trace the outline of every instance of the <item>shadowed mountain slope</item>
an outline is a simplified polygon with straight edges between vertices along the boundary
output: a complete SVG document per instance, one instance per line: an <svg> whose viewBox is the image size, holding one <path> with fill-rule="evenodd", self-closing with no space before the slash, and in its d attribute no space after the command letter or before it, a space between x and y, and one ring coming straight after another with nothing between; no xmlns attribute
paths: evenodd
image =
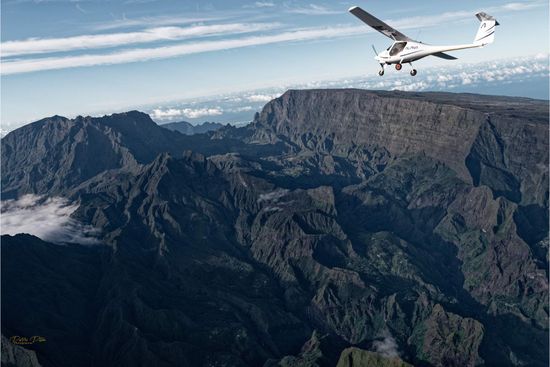
<svg viewBox="0 0 550 367"><path fill-rule="evenodd" d="M177 131L185 135L201 134L220 129L223 125L219 123L209 122L205 122L201 124L195 125L185 121L175 122L159 125L164 128L174 131Z"/></svg>
<svg viewBox="0 0 550 367"><path fill-rule="evenodd" d="M26 193L64 197L79 205L71 219L96 228L100 246L54 245L28 235L2 236L2 335L44 335L48 342L24 347L35 352L41 366L347 366L364 365L399 366L546 366L548 362L548 103L527 99L436 93L377 92L357 90L290 91L267 104L250 125L240 128L227 126L207 134L187 136L158 127L145 115L135 112L96 118L49 118L12 132L2 140L3 198L17 198ZM24 361L34 356L7 346Z"/></svg>

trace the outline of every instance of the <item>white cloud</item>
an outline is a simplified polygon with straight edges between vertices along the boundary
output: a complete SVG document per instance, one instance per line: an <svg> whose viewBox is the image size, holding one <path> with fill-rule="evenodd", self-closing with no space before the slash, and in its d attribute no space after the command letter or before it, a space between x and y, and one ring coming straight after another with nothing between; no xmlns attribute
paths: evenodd
<svg viewBox="0 0 550 367"><path fill-rule="evenodd" d="M116 29L120 29L136 27L155 27L162 26L192 24L219 20L222 18L216 17L196 17L174 16L168 16L146 17L130 19L124 15L119 19L115 19L111 21L94 24L90 29L97 31L106 31Z"/></svg>
<svg viewBox="0 0 550 367"><path fill-rule="evenodd" d="M1 234L6 234L13 235L21 233L26 233L34 235L46 241L57 243L76 243L88 245L100 243L95 236L97 232L93 227L86 225L80 223L70 216L78 207L78 205L69 203L66 199L58 197L49 198L48 199L30 194L24 196L17 200L9 200L1 202Z"/></svg>
<svg viewBox="0 0 550 367"><path fill-rule="evenodd" d="M532 9L540 6L540 2L524 2L522 3L516 2L514 3L509 3L502 6L503 9L508 10L516 11Z"/></svg>
<svg viewBox="0 0 550 367"><path fill-rule="evenodd" d="M246 97L248 101L253 102L268 102L278 97L280 95L276 94L254 94Z"/></svg>
<svg viewBox="0 0 550 367"><path fill-rule="evenodd" d="M161 120L166 119L170 119L183 116L183 111L179 109L169 108L164 110L160 109L154 109L151 114L152 118Z"/></svg>
<svg viewBox="0 0 550 367"><path fill-rule="evenodd" d="M544 55L530 56L517 59L504 59L472 64L461 64L421 69L416 77L410 77L407 71L398 72L390 68L383 78L375 74L367 76L357 76L352 78L329 80L322 80L301 84L288 86L292 88L353 88L413 91L440 90L451 91L456 90L460 91L483 92L485 88L506 83L524 81L534 79L548 78L550 70L548 62L548 54Z"/></svg>
<svg viewBox="0 0 550 367"><path fill-rule="evenodd" d="M107 54L94 54L18 60L2 61L2 74L5 75L38 71L70 68L86 66L107 65L162 59L192 54L254 46L285 42L299 41L357 35L365 29L361 26L354 27L335 27L306 29L281 33L273 35L253 36L237 39L206 41L151 48L146 48L118 51Z"/></svg>
<svg viewBox="0 0 550 367"><path fill-rule="evenodd" d="M223 110L218 107L212 107L210 108L199 108L195 109L189 108L178 109L174 108L162 109L158 108L153 110L151 114L152 118L158 120L172 120L180 117L184 117L193 119L208 116L218 116L223 114Z"/></svg>
<svg viewBox="0 0 550 367"><path fill-rule="evenodd" d="M200 25L182 28L183 27L158 27L135 32L92 35L85 35L63 38L33 38L17 41L6 41L1 44L1 54L3 58L13 56L35 54L54 52L64 52L76 50L104 48L159 41L172 41L195 37L218 35L223 34L223 35L255 32L260 31L271 30L281 25L277 23L237 23L233 24Z"/></svg>
<svg viewBox="0 0 550 367"><path fill-rule="evenodd" d="M245 7L250 8L270 8L275 6L275 4L273 2L269 1L257 1L250 5L246 5Z"/></svg>
<svg viewBox="0 0 550 367"><path fill-rule="evenodd" d="M258 203L267 202L276 203L289 192L287 189L279 189L277 190L272 192L261 194L259 196L257 200Z"/></svg>
<svg viewBox="0 0 550 367"><path fill-rule="evenodd" d="M367 32L373 32L369 28L363 25L356 26L341 26L321 28L306 28L275 34L245 37L236 39L210 40L159 47L123 50L108 53L26 59L2 60L2 75L89 66L118 64L163 59L192 54L279 43L324 39L364 35ZM407 18L389 22L397 28L405 30L412 28L417 29L434 25L447 24L451 21L458 21L470 18L475 11L459 11L435 15ZM526 9L526 6L520 7L511 3L486 9L488 11L517 11ZM328 10L313 4L306 9L313 12L321 13ZM544 6L539 0L523 3L531 8ZM10 42L38 42L42 40L26 40ZM25 47L20 44L17 52L22 52ZM144 32L133 32L145 37ZM6 41L2 48L4 50Z"/></svg>
<svg viewBox="0 0 550 367"><path fill-rule="evenodd" d="M185 120L181 107L194 108L210 108L214 106L223 114L214 121L235 123L231 116L225 113L235 113L239 107L251 106L255 109L261 104L269 101L268 97L258 102L251 102L247 97L259 95L275 98L289 89L342 88L349 88L415 91L437 91L483 93L495 93L503 83L516 82L519 88L503 90L495 94L514 95L535 98L547 98L542 92L521 88L521 85L540 85L547 82L550 71L548 60L549 55L543 53L519 58L490 60L469 64L448 63L440 67L421 67L416 77L409 76L407 67L398 73L394 68L388 68L385 77L379 77L374 65L370 74L351 75L338 79L320 79L304 82L289 82L279 85L264 84L260 89L235 91L230 94L203 96L197 99L186 99L175 102L172 98L168 101L155 101L155 107L147 106L124 105L116 106L117 111L121 111L138 108L149 112L154 119L163 122ZM37 115L27 120L8 122L2 121L1 126L3 134L23 125L35 121L43 116ZM113 112L112 108L90 111L85 113L99 116ZM166 117L161 119L162 113L170 109L177 110L173 118ZM462 85L463 73L470 78L471 84ZM158 109L157 116L152 112L153 108ZM76 117L77 113L67 117Z"/></svg>
<svg viewBox="0 0 550 367"><path fill-rule="evenodd" d="M385 21L399 30L416 29L441 25L447 25L451 22L459 22L468 20L473 18L474 14L480 11L484 11L493 15L505 12L512 12L528 10L540 7L546 6L544 1L538 0L534 0L521 3L511 3L480 9L463 10L432 15L424 15L392 20L390 19Z"/></svg>
<svg viewBox="0 0 550 367"><path fill-rule="evenodd" d="M245 112L252 111L255 109L251 106L241 106L243 107L238 107L230 110L229 112Z"/></svg>
<svg viewBox="0 0 550 367"><path fill-rule="evenodd" d="M309 4L308 6L304 7L288 8L287 11L288 13L308 15L323 15L340 14L345 12L345 10L332 10L325 7L314 4Z"/></svg>
<svg viewBox="0 0 550 367"><path fill-rule="evenodd" d="M77 3L75 6L76 9L80 12L84 14L87 14L87 11L80 5L82 4Z"/></svg>
<svg viewBox="0 0 550 367"><path fill-rule="evenodd" d="M193 109L187 108L183 109L183 113L185 117L192 118L198 118L208 116L218 116L223 114L223 110L219 108L215 107L217 108L205 108Z"/></svg>
<svg viewBox="0 0 550 367"><path fill-rule="evenodd" d="M399 357L398 345L393 337L389 331L385 331L383 335L383 341L374 341L373 346L376 352L382 354L384 357L391 358Z"/></svg>

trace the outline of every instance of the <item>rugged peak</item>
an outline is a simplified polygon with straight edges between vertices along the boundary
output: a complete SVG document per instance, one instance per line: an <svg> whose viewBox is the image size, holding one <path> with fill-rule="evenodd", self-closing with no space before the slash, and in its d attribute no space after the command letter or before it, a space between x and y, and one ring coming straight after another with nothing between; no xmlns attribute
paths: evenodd
<svg viewBox="0 0 550 367"><path fill-rule="evenodd" d="M503 366L513 365L548 366L548 257L548 106L538 102L482 96L348 90L290 91L269 103L253 124L242 128L226 127L215 133L185 136L155 125L147 115L135 111L103 117L53 118L19 129L2 140L2 196L28 194L68 197L78 207L71 215L78 231L92 225L100 242L113 247L97 254L96 246L56 246L29 236L2 236L2 335L44 335L49 340L36 348L39 363L59 366L92 365L232 365L268 366L357 365ZM38 223L27 209L10 213L15 234ZM21 276L21 269L34 269L25 276Z"/></svg>
<svg viewBox="0 0 550 367"><path fill-rule="evenodd" d="M166 174L176 177L178 177L183 181L188 181L198 177L209 176L216 173L218 170L214 163L210 162L205 156L191 151L186 151L179 155L175 155L165 152L161 153L150 163L143 167L143 171L141 174L151 177L160 177Z"/></svg>
<svg viewBox="0 0 550 367"><path fill-rule="evenodd" d="M46 118L40 121L47 120L68 120L68 118L63 116L57 115L57 114L48 118Z"/></svg>
<svg viewBox="0 0 550 367"><path fill-rule="evenodd" d="M124 131L128 131L128 129L146 129L147 133L148 132L156 129L157 124L151 119L149 115L142 112L136 111L131 111L123 113L118 113L97 118L91 119L96 123L103 124L110 127Z"/></svg>
<svg viewBox="0 0 550 367"><path fill-rule="evenodd" d="M217 130L225 126L220 123L210 122L204 122L198 125L194 125L186 121L181 121L179 122L175 122L159 125L160 126L169 130L177 131L185 135L191 135L205 133Z"/></svg>
<svg viewBox="0 0 550 367"><path fill-rule="evenodd" d="M1 140L2 146L2 186L4 197L10 197L25 193L37 193L41 194L58 192L75 186L106 170L120 168L124 166L150 163L161 151L179 155L183 150L180 144L179 135L158 126L147 114L136 111L101 117L79 116L73 119L56 116L38 121L15 130Z"/></svg>
<svg viewBox="0 0 550 367"><path fill-rule="evenodd" d="M115 118L124 118L129 117L127 118L142 119L146 119L151 120L149 115L143 112L136 110L133 110L129 111L117 113L114 113L109 115L105 115L99 118L110 118L108 117Z"/></svg>
<svg viewBox="0 0 550 367"><path fill-rule="evenodd" d="M38 129L42 129L48 126L53 126L57 127L64 126L71 121L71 120L63 116L57 115L52 116L44 118L34 122L30 123L19 128L11 131L2 138L2 140L19 133L27 134L31 134Z"/></svg>
<svg viewBox="0 0 550 367"><path fill-rule="evenodd" d="M155 169L162 167L169 167L172 165L176 164L178 165L183 164L188 166L205 167L208 165L214 165L208 161L204 155L187 150L180 155L174 155L168 152L163 152L157 155L155 159L150 163L146 166Z"/></svg>

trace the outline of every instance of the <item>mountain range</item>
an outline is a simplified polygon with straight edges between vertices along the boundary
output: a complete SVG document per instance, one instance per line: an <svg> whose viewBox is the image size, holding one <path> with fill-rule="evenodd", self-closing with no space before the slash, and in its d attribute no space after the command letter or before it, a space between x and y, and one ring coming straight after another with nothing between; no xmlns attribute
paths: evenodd
<svg viewBox="0 0 550 367"><path fill-rule="evenodd" d="M183 134L188 135L201 134L216 130L224 126L223 124L212 122L204 122L201 124L194 125L190 123L185 121L179 122L173 122L160 125L160 126L168 129L173 131L177 131Z"/></svg>
<svg viewBox="0 0 550 367"><path fill-rule="evenodd" d="M27 234L1 236L2 364L8 366L517 366L548 366L548 184L548 101L468 94L393 92L341 89L337 90L291 90L266 105L245 127L224 126L203 134L187 135L156 125L147 114L135 111L100 117L50 117L14 130L1 140L2 200L16 201L31 197L42 203L58 197L75 204L69 220L91 228L95 244L61 243ZM38 335L47 340L30 345L13 344L10 337Z"/></svg>

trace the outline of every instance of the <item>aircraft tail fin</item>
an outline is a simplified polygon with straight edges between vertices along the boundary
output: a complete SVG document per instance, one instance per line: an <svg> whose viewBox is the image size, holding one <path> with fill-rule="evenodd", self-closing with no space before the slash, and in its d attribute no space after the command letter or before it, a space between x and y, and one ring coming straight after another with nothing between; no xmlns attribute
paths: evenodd
<svg viewBox="0 0 550 367"><path fill-rule="evenodd" d="M478 46L483 46L492 43L494 40L495 27L499 25L498 21L493 17L483 12L481 12L476 14L476 16L480 21L481 23L479 27L473 43Z"/></svg>

